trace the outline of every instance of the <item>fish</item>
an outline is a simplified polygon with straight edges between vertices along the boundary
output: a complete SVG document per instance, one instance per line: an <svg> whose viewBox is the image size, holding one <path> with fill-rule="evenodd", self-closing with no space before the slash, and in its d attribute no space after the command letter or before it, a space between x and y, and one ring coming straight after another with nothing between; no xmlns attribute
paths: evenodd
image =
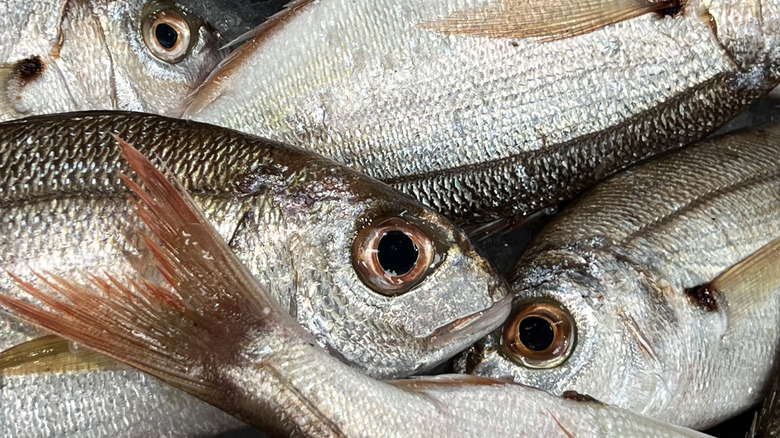
<svg viewBox="0 0 780 438"><path fill-rule="evenodd" d="M89 112L29 117L0 125L0 266L34 283L34 270L63 276L76 272L156 272L149 252L135 250L131 231L137 224L127 192L117 174L123 167L113 135L139 144L140 149L164 162L171 173L181 179L214 224L273 297L312 333L317 343L344 362L376 378L393 378L422 372L451 357L499 325L507 316L512 302L504 279L469 241L465 234L442 216L390 188L330 160L302 150L214 126L153 115L115 112ZM0 319L0 351L19 346L44 333L7 315ZM156 398L136 376L123 382L146 397ZM69 387L71 376L57 372L49 386ZM16 288L11 278L0 278L0 289L12 294ZM11 395L0 396L0 409L15 409ZM92 377L105 383L105 373ZM14 417L0 414L0 421Z"/></svg>
<svg viewBox="0 0 780 438"><path fill-rule="evenodd" d="M508 277L515 296L511 318L456 360L455 371L483 376L504 377L558 394L568 390L586 393L602 401L672 423L700 429L719 423L759 402L778 364L780 333L780 292L776 240L780 233L780 125L774 124L713 138L625 171L594 187L548 223L531 242ZM753 265L753 274L733 274ZM752 255L769 252L762 258Z"/></svg>
<svg viewBox="0 0 780 438"><path fill-rule="evenodd" d="M229 55L194 94L182 117L228 127L292 144L326 155L380 180L434 208L474 233L499 231L531 214L564 203L605 177L639 160L702 139L778 84L780 1L731 1L541 0L379 0L367 3L347 0L298 0L254 30L255 36ZM522 30L536 28L533 36Z"/></svg>
<svg viewBox="0 0 780 438"><path fill-rule="evenodd" d="M124 280L91 276L84 285L62 277L38 274L43 282L36 286L10 273L20 287L39 300L37 304L9 296L5 291L0 295L0 303L25 319L95 350L144 370L268 432L271 436L349 437L368 436L429 437L474 436L507 437L523 436L612 437L704 437L708 435L610 407L576 392L558 398L535 388L494 380L458 375L425 377L386 382L375 380L329 355L265 290L184 191L131 146L123 142L123 153L141 182L122 176L137 197L138 214L148 228L140 234L139 244L149 247L165 280L161 284L138 276Z"/></svg>
<svg viewBox="0 0 780 438"><path fill-rule="evenodd" d="M219 35L197 16L168 0L42 0L38 1L1 0L0 8L0 121L21 118L26 116L84 110L122 110L148 112L178 117L183 111L186 98L227 54Z"/></svg>

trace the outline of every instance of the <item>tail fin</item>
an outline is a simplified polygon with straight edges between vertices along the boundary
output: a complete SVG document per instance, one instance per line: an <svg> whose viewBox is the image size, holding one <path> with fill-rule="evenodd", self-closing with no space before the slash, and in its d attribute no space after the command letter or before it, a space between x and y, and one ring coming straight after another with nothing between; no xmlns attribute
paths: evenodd
<svg viewBox="0 0 780 438"><path fill-rule="evenodd" d="M141 280L127 280L129 286L106 273L106 278L92 276L90 286L79 285L60 277L37 274L46 286L45 290L10 274L22 288L40 302L33 304L0 295L0 303L25 320L44 327L68 339L147 372L204 400L214 403L219 367L229 362L250 330L270 330L281 325L307 341L311 338L289 315L278 309L262 288L238 260L181 187L171 182L132 146L117 138L122 148L122 153L144 185L146 190L122 174L123 179L140 200L135 202L140 217L160 243L144 233L143 240L155 257L158 268L173 290Z"/></svg>

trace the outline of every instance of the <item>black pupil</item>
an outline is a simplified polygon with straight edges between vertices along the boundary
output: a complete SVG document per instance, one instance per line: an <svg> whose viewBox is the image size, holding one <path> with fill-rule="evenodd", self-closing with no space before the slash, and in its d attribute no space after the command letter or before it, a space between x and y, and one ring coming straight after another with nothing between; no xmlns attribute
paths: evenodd
<svg viewBox="0 0 780 438"><path fill-rule="evenodd" d="M174 47L178 39L178 34L174 28L169 25L165 23L161 23L156 26L155 31L155 36L159 44L165 49L170 49Z"/></svg>
<svg viewBox="0 0 780 438"><path fill-rule="evenodd" d="M377 254L378 260L383 270L392 275L400 276L406 274L414 268L418 258L418 249L410 237L403 232L395 230L396 231L388 231L380 240L377 247Z"/></svg>
<svg viewBox="0 0 780 438"><path fill-rule="evenodd" d="M552 345L554 338L554 331L550 322L542 318L530 316L525 318L520 322L519 329L519 338L525 347L533 351L543 351L547 349Z"/></svg>

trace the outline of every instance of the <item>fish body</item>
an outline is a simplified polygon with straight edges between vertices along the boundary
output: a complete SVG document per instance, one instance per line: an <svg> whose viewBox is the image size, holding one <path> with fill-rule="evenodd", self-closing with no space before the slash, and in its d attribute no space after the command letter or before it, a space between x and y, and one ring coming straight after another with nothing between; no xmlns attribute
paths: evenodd
<svg viewBox="0 0 780 438"><path fill-rule="evenodd" d="M780 124L717 137L625 171L596 186L550 222L533 240L510 275L515 298L514 313L503 327L473 346L467 357L459 359L459 370L486 376L503 377L559 394L568 389L588 394L603 401L670 422L698 428L718 423L758 402L776 367L780 334L780 286L758 287L750 275L735 283L744 286L736 291L715 286L715 281L780 234ZM779 268L765 265L759 272L775 276Z"/></svg>
<svg viewBox="0 0 780 438"><path fill-rule="evenodd" d="M64 278L49 278L49 284L63 295L57 296L17 278L17 283L40 303L31 305L2 293L0 302L21 316L80 343L140 368L262 428L273 436L350 437L447 437L456 436L479 437L553 436L572 437L702 437L706 435L608 406L587 397L571 393L561 399L534 388L470 376L443 376L386 382L375 380L340 362L306 339L310 337L280 308L240 262L184 192L180 192L136 150L125 143L122 151L148 189L130 184L139 199L139 214L157 240L144 239L174 290L158 282L134 287L115 279L107 283L93 280L81 285ZM102 336L91 336L97 328Z"/></svg>
<svg viewBox="0 0 780 438"><path fill-rule="evenodd" d="M199 85L226 54L220 47L219 36L199 18L169 1L144 0L117 1L107 0L52 1L1 0L0 5L0 121L33 115L83 110L116 109L150 112L175 116L181 113L186 96Z"/></svg>
<svg viewBox="0 0 780 438"><path fill-rule="evenodd" d="M304 151L224 129L192 122L130 113L81 113L20 119L0 125L1 176L0 189L0 265L34 283L33 271L41 270L57 275L110 272L120 275L138 270L157 276L150 253L134 249L137 238L127 232L139 224L118 173L124 170L116 153L115 135L135 142L179 177L229 243L271 290L275 299L315 336L316 341L345 362L378 377L394 377L420 372L454 355L499 324L510 310L505 282L473 248L464 234L441 216L389 188L336 163ZM0 351L40 336L41 331L6 315L0 321ZM399 263L408 263L409 251L383 257L387 246L410 245L414 245L412 266L399 273ZM142 380L133 388L145 397L157 397ZM45 378L67 387L70 375L62 373ZM1 278L0 288L12 294L16 287L10 277ZM12 393L1 398L3 410L15 410ZM0 415L1 421L14 421L13 415Z"/></svg>
<svg viewBox="0 0 780 438"><path fill-rule="evenodd" d="M705 137L777 84L780 5L778 1L691 1L674 13L646 13L571 37L554 39L495 35L503 23L482 22L491 8L506 7L506 20L523 15L523 7L569 7L574 14L580 4L619 4L627 2L468 0L390 1L300 0L259 28L257 36L235 52L198 90L184 117L238 129L317 151L381 180L425 202L462 224L474 224L533 212L573 197L596 181L636 161ZM485 26L480 35L459 33L445 22L453 13Z"/></svg>

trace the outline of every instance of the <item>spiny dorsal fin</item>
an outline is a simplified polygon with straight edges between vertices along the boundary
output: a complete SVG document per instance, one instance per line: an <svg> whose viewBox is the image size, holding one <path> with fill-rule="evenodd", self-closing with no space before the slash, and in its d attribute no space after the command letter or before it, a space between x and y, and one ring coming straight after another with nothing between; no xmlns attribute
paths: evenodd
<svg viewBox="0 0 780 438"><path fill-rule="evenodd" d="M313 343L310 335L302 330L289 315L279 309L250 273L244 267L180 186L170 182L144 157L130 145L120 140L123 155L144 184L144 189L122 174L123 179L140 200L136 202L138 213L160 244L145 234L143 239L155 258L159 270L170 283L174 290L140 280L121 282L107 273L102 277L93 276L89 285L80 285L60 277L38 275L45 287L35 286L12 275L19 286L40 302L35 304L0 295L0 303L25 320L42 326L68 339L147 372L175 386L212 403L219 404L223 397L228 397L220 387L220 372L231 365L243 338L259 331L283 326L285 330Z"/></svg>
<svg viewBox="0 0 780 438"><path fill-rule="evenodd" d="M473 9L452 12L446 18L420 23L422 28L449 34L479 36L491 38L539 38L542 42L570 37L590 32L612 24L652 12L673 8L679 5L679 0L564 0L560 1L538 0L492 0Z"/></svg>
<svg viewBox="0 0 780 438"><path fill-rule="evenodd" d="M14 346L0 353L0 375L6 376L17 375L29 375L49 373L58 373L126 369L127 366L105 356L84 348L74 348L73 343L58 336L52 335L47 335Z"/></svg>

